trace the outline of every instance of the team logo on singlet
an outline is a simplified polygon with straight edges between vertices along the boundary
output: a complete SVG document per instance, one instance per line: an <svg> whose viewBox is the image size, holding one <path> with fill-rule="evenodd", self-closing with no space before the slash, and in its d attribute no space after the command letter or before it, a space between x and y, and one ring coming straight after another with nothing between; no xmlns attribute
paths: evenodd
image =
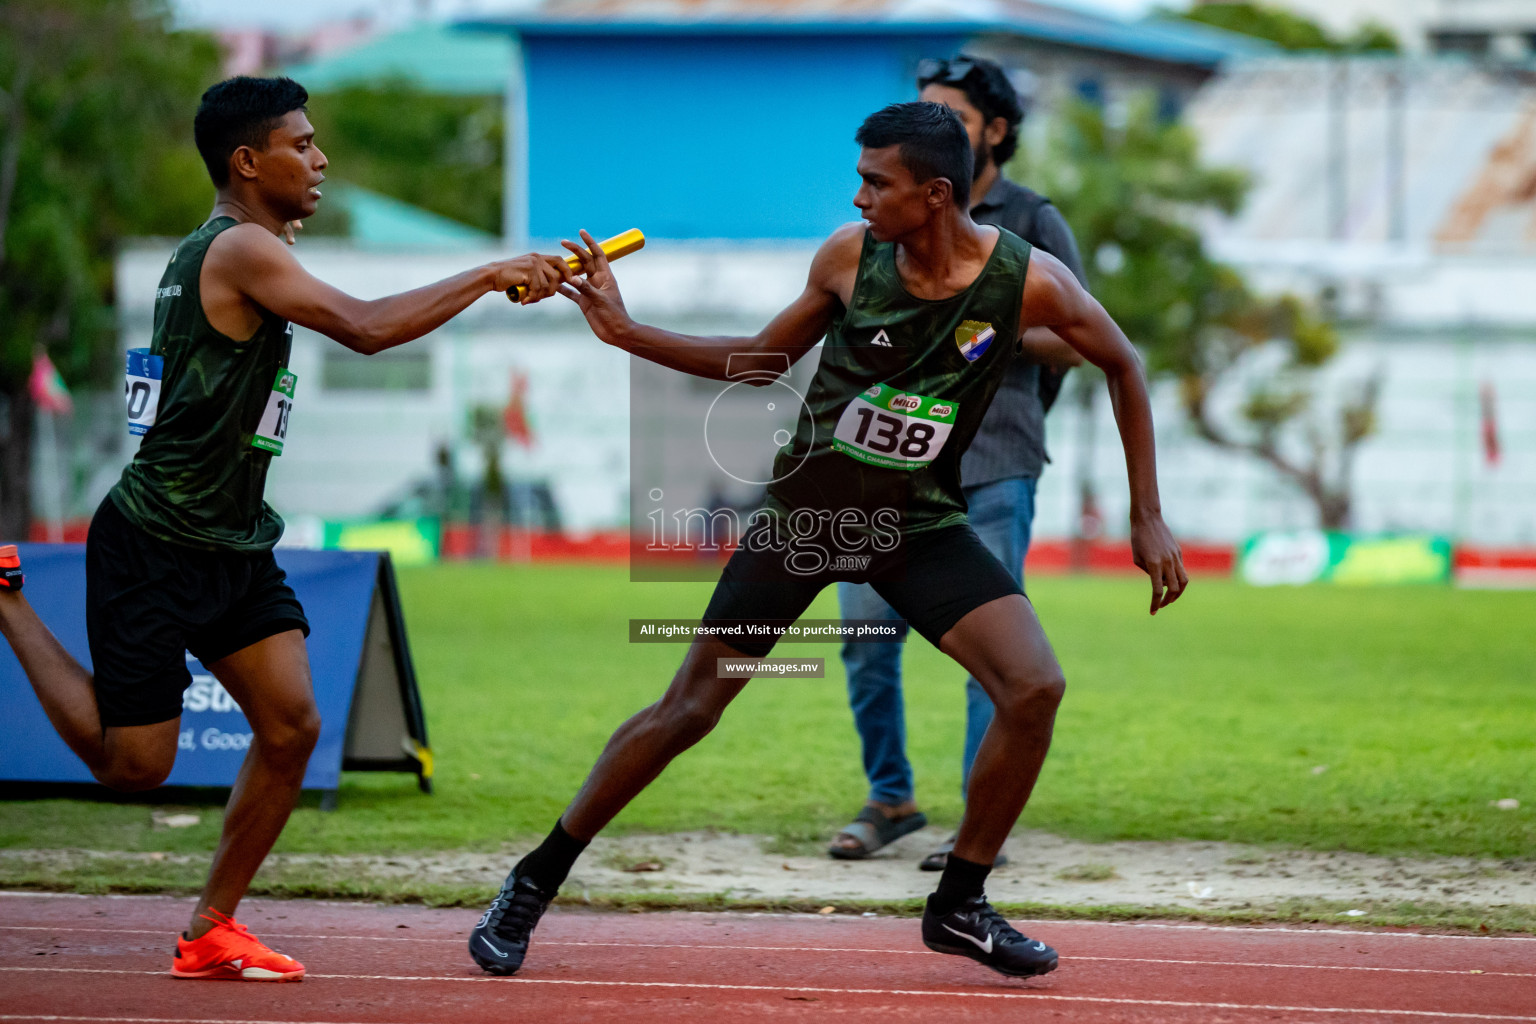
<svg viewBox="0 0 1536 1024"><path fill-rule="evenodd" d="M955 341L962 355L970 362L974 362L984 354L996 336L994 328L991 324L967 320L957 327L955 333Z"/></svg>
<svg viewBox="0 0 1536 1024"><path fill-rule="evenodd" d="M881 329L874 337L871 342L872 345L886 347L893 347L891 342L885 330Z"/></svg>

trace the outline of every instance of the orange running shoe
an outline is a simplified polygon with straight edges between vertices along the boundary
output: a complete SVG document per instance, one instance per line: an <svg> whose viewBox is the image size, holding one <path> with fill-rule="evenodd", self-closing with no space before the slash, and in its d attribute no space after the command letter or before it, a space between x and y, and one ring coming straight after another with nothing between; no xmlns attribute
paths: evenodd
<svg viewBox="0 0 1536 1024"><path fill-rule="evenodd" d="M0 589L6 589L18 591L22 589L24 578L22 573L18 550L15 545L0 546Z"/></svg>
<svg viewBox="0 0 1536 1024"><path fill-rule="evenodd" d="M301 963L270 949L233 918L210 907L211 915L200 915L215 924L210 931L193 941L179 935L171 972L177 978L205 978L253 981L298 981L304 977L305 969Z"/></svg>

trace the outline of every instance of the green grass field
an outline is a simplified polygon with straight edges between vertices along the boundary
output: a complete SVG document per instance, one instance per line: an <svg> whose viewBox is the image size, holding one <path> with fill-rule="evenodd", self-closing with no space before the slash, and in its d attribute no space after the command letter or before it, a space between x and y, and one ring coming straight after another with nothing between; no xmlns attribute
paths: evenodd
<svg viewBox="0 0 1536 1024"><path fill-rule="evenodd" d="M1044 577L1030 588L1069 680L1053 750L1024 824L1090 840L1197 838L1390 853L1530 857L1536 841L1536 593L1469 592L1438 588L1257 590L1224 580L1200 579L1181 602L1152 620L1141 580ZM422 796L408 776L348 774L337 813L322 813L308 800L278 844L283 851L370 853L457 848L488 851L548 830L615 725L660 694L684 648L627 643L629 617L698 616L709 593L705 586L632 584L615 568L448 566L403 573L402 586L437 765L435 796ZM826 680L754 681L711 737L676 762L614 825L631 833L715 828L773 835L790 846L824 838L849 818L865 794L835 646L794 645L777 653L828 657ZM0 846L184 852L211 850L220 824L215 793L124 801L12 799L0 806ZM915 636L907 655L909 733L921 804L940 823L957 820L963 674ZM200 825L175 831L152 826L151 802L205 800ZM836 617L830 591L809 614ZM1490 801L1519 798L1519 810L1498 810Z"/></svg>

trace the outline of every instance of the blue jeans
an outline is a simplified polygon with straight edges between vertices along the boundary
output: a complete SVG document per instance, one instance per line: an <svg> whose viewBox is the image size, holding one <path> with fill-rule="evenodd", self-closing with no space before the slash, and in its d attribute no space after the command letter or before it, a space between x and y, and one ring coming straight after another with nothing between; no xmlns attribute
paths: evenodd
<svg viewBox="0 0 1536 1024"><path fill-rule="evenodd" d="M886 804L900 804L914 797L914 778L905 750L906 731L902 687L902 643L844 643L841 652L846 671L849 700L862 746L863 764L870 786L869 800ZM1021 584L1035 506L1037 478L1017 477L965 489L970 523L980 539ZM962 795L983 736L993 717L993 705L974 676L966 679L967 719L962 765ZM841 613L844 619L896 619L899 615L869 585L844 582L837 585Z"/></svg>

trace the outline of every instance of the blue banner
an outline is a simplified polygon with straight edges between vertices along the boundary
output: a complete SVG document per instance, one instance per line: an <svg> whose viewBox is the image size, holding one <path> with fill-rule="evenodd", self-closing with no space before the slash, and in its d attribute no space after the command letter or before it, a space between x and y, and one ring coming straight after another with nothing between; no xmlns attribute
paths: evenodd
<svg viewBox="0 0 1536 1024"><path fill-rule="evenodd" d="M322 719L321 733L302 784L307 789L334 790L338 787L349 716L363 651L372 598L380 575L380 552L277 550L275 554L305 610L312 627L308 650L316 699ZM188 653L185 658L193 681L184 694L177 759L166 785L232 786L251 740L251 730L243 713L215 678ZM0 651L0 711L6 726L6 740L0 744L0 780L52 782L93 782L90 772L55 733L13 653ZM25 594L45 624L88 670L91 665L85 622L85 554L84 545L19 545L26 577Z"/></svg>

